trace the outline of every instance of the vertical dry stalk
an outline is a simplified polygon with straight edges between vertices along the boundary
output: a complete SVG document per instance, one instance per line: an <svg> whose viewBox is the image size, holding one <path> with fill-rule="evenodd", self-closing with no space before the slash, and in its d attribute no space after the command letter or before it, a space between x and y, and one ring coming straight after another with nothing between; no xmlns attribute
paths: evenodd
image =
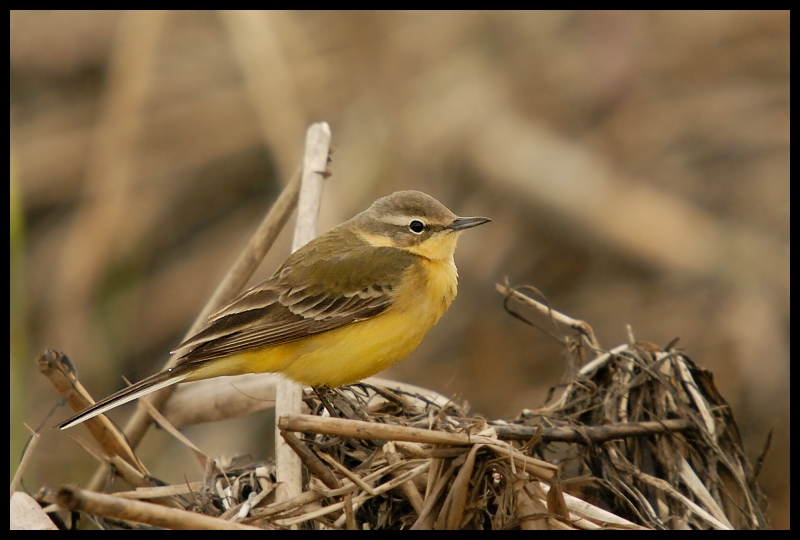
<svg viewBox="0 0 800 540"><path fill-rule="evenodd" d="M94 131L91 151L88 156L86 175L82 184L78 208L72 219L55 276L54 303L57 313L70 315L58 318L61 333L73 354L80 354L81 350L75 336L85 336L90 323L86 315L91 297L110 256L114 251L119 229L125 227L129 214L124 210L129 203L133 191L134 177L135 149L141 130L142 113L151 84L156 53L165 17L164 11L127 11L122 14L109 64L109 70L100 117Z"/></svg>
<svg viewBox="0 0 800 540"><path fill-rule="evenodd" d="M304 113L299 102L295 78L284 51L284 45L278 31L286 22L286 18L277 13L253 10L224 10L219 12L220 18L227 32L233 54L238 63L259 122L264 142L273 152L281 175L286 177L292 169L295 157L298 152Z"/></svg>
<svg viewBox="0 0 800 540"><path fill-rule="evenodd" d="M322 174L326 169L330 145L331 132L328 124L324 122L311 124L306 133L306 143L303 164L303 170L298 207L298 216L292 250L294 252L316 236L316 228L320 205L324 178ZM302 492L302 463L297 455L281 436L276 421L276 474L279 485L277 492L277 501L282 501L298 495ZM287 379L278 384L275 408L276 419L289 414L300 414L302 391L300 386Z"/></svg>

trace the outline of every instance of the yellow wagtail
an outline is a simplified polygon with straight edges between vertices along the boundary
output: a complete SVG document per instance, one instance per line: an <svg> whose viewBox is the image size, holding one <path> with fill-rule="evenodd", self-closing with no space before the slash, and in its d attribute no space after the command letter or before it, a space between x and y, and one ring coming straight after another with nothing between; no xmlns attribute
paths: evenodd
<svg viewBox="0 0 800 540"><path fill-rule="evenodd" d="M159 389L181 382L248 373L274 372L311 387L335 387L359 381L382 370L411 353L449 307L457 293L457 272L453 257L459 232L491 221L483 217L458 217L433 197L417 191L401 191L377 200L365 211L315 239L288 257L269 280L253 287L210 316L207 326L174 349L182 355L173 367L153 375L98 402L59 425L63 430Z"/></svg>

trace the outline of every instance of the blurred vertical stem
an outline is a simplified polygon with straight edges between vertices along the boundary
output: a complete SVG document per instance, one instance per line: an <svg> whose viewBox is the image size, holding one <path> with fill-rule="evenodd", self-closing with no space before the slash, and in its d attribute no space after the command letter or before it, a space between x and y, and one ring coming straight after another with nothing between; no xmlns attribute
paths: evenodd
<svg viewBox="0 0 800 540"><path fill-rule="evenodd" d="M331 132L329 125L323 121L309 126L306 135L303 168L298 207L298 214L292 248L293 253L315 238L322 193L323 174L326 170L330 146ZM284 501L302 493L302 465L298 456L284 440L277 426L278 420L282 415L301 414L302 387L287 379L278 384L276 400L276 433L275 438L277 479L279 486L277 493L277 501Z"/></svg>
<svg viewBox="0 0 800 540"><path fill-rule="evenodd" d="M27 314L24 275L24 208L18 174L12 154L10 160L10 424L10 470L13 475L29 434L22 424L22 420L25 416L28 381L28 346L26 318Z"/></svg>

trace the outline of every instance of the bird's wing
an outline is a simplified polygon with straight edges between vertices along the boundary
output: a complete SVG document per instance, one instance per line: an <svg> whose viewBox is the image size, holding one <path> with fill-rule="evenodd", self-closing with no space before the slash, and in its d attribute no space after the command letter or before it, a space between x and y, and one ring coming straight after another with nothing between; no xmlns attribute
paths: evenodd
<svg viewBox="0 0 800 540"><path fill-rule="evenodd" d="M403 274L415 261L416 255L394 248L369 246L352 235L343 238L341 232L335 236L323 235L289 257L271 279L250 289L211 316L205 328L179 346L174 352L181 352L182 356L172 368L155 374L102 400L60 424L62 430L80 423L117 406L188 378L206 362L244 352L289 342L376 316L390 307L394 301L395 287L403 279Z"/></svg>
<svg viewBox="0 0 800 540"><path fill-rule="evenodd" d="M326 257L327 253L317 253L305 258L289 258L270 280L252 288L210 317L206 327L176 348L183 353L176 366L200 363L241 353L290 342L376 316L392 306L396 285L401 281L403 273L413 264L416 256L405 251L389 247L364 246Z"/></svg>

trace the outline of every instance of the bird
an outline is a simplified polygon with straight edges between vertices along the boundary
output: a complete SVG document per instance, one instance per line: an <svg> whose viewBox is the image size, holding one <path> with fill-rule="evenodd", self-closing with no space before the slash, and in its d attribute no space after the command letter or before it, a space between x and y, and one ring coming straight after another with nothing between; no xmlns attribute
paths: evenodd
<svg viewBox="0 0 800 540"><path fill-rule="evenodd" d="M210 316L205 326L171 352L180 355L175 364L95 403L59 425L64 430L125 403L176 383L249 373L274 372L313 388L333 388L353 383L377 373L410 354L451 305L457 294L458 275L454 260L457 239L464 230L492 221L484 217L459 217L439 201L423 192L408 189L378 199L364 211L314 239L289 255L271 277L241 294Z"/></svg>

